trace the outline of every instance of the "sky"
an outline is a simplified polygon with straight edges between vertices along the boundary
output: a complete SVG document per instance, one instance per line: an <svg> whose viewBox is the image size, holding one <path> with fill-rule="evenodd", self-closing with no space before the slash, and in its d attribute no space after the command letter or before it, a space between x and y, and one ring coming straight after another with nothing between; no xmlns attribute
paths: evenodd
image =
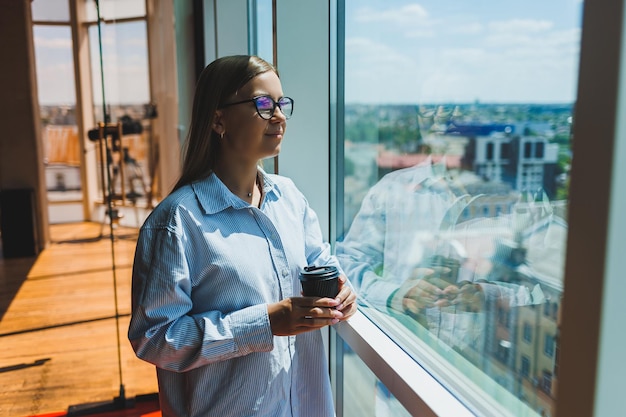
<svg viewBox="0 0 626 417"><path fill-rule="evenodd" d="M575 100L582 13L582 0L424 0L420 1L382 0L346 0L346 21L345 98L347 103L440 103L495 102L571 103Z"/></svg>
<svg viewBox="0 0 626 417"><path fill-rule="evenodd" d="M582 0L421 0L346 0L345 20L346 28L345 51L345 97L347 103L379 103L394 104L491 102L506 103L573 103L576 93L582 10ZM144 23L128 23L107 27L103 32L104 69L107 103L146 103L149 99L145 29ZM69 27L36 26L34 30L39 95L41 104L74 104L75 98ZM35 16L52 16L63 21L58 5L62 0L34 0ZM94 71L94 99L101 102L98 54L92 53L92 67ZM117 11L134 2L115 0L114 5ZM97 48L97 31L91 30L91 50ZM259 45L259 54L268 55L272 45ZM271 43L271 36L258 36L261 43ZM261 30L271 30L271 25L260 24Z"/></svg>
<svg viewBox="0 0 626 417"><path fill-rule="evenodd" d="M145 22L130 22L122 25L104 26L102 30L103 66L105 77L105 101L109 103L140 104L149 102L149 84ZM48 26L36 26L34 32L38 87L40 103L45 105L54 104L75 104L75 96L71 35L69 27ZM100 62L97 27L93 25L90 29L90 42L92 78L94 102L98 104L103 102L100 72Z"/></svg>
<svg viewBox="0 0 626 417"><path fill-rule="evenodd" d="M102 31L103 68L105 83L105 93L104 100L109 104L142 104L150 102L146 29L145 21L137 21L111 25L101 25ZM75 104L75 88L74 84L71 34L69 26L54 26L34 25L34 35L35 53L39 98L42 105ZM138 16L145 14L144 0L109 0L102 3L101 14L103 18ZM100 72L99 40L97 26L92 25L89 31L90 55L94 103L99 104L103 101ZM66 0L34 0L33 5L33 18L57 21L68 21L69 10L60 6L66 4ZM97 16L94 1L89 1L87 10L88 19L95 20Z"/></svg>

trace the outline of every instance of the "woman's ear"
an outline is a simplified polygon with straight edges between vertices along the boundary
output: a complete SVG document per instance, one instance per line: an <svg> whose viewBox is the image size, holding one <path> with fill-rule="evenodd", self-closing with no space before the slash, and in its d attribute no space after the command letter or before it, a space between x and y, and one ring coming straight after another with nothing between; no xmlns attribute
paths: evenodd
<svg viewBox="0 0 626 417"><path fill-rule="evenodd" d="M224 121L222 116L222 112L218 109L215 113L212 126L213 131L214 131L220 136L222 136L225 132L225 128Z"/></svg>

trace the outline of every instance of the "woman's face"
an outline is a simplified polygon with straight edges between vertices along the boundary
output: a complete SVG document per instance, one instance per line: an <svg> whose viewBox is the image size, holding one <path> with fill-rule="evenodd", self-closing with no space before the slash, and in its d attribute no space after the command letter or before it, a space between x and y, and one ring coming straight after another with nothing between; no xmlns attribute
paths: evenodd
<svg viewBox="0 0 626 417"><path fill-rule="evenodd" d="M257 112L253 101L229 106L218 111L218 119L225 134L221 141L222 158L241 160L246 162L255 163L259 160L277 155L280 151L280 147L286 127L286 118L280 109L276 108L272 117L268 120L261 118ZM278 76L272 71L268 71L255 77L246 84L233 96L226 103L231 103L249 99L262 95L268 95L276 101L283 97L282 87Z"/></svg>

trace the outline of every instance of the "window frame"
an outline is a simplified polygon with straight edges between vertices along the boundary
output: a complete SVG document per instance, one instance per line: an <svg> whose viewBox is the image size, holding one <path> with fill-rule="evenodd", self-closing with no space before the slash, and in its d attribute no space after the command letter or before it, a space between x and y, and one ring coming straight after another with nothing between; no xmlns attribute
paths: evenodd
<svg viewBox="0 0 626 417"><path fill-rule="evenodd" d="M528 344L532 343L533 335L532 327L530 323L526 321L523 324L523 340Z"/></svg>
<svg viewBox="0 0 626 417"><path fill-rule="evenodd" d="M553 358L554 357L555 345L555 337L551 334L546 333L545 335L544 333L544 347L543 351L545 356L549 358Z"/></svg>

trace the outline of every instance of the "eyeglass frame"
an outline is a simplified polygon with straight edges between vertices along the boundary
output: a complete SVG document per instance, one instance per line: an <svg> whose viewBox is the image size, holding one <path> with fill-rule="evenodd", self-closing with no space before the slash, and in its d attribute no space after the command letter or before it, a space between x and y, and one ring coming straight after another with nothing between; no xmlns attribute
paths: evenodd
<svg viewBox="0 0 626 417"><path fill-rule="evenodd" d="M271 96L266 94L262 94L248 99L236 102L231 103L227 103L219 107L221 109L232 106L245 103L252 102L255 104L255 109L258 115L264 120L270 120L275 114L276 108L279 108L281 112L287 120L291 117L293 113L294 101L291 97L284 96L280 98L277 102ZM261 113L258 107L257 102L258 98L267 98L271 100L273 104L273 107L269 118L265 118ZM291 101L291 108L292 106L291 114L288 115L284 113L282 107L278 101L282 100L287 99Z"/></svg>

